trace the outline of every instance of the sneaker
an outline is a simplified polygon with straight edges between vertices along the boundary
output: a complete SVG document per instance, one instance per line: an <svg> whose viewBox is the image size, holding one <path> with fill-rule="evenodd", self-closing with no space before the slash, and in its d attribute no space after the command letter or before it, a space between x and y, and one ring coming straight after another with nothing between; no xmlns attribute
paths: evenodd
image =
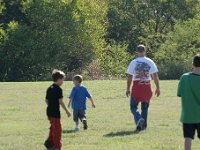
<svg viewBox="0 0 200 150"><path fill-rule="evenodd" d="M49 141L47 139L44 143L44 145L47 149L51 149L52 147Z"/></svg>
<svg viewBox="0 0 200 150"><path fill-rule="evenodd" d="M142 117L138 122L137 125L136 130L138 131L142 131L143 127L143 125L145 121Z"/></svg>
<svg viewBox="0 0 200 150"><path fill-rule="evenodd" d="M80 127L75 127L75 131L80 131Z"/></svg>
<svg viewBox="0 0 200 150"><path fill-rule="evenodd" d="M83 122L83 126L84 130L87 130L88 126L87 124L87 120L85 119L83 119L82 122Z"/></svg>

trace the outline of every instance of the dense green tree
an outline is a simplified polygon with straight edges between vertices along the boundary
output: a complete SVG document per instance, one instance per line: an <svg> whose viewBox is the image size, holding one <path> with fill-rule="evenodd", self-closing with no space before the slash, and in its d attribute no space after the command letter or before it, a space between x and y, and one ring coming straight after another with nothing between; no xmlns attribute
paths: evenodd
<svg viewBox="0 0 200 150"><path fill-rule="evenodd" d="M5 58L4 63L1 64L1 68L3 68L1 78L2 81L12 81L35 80L44 80L48 74L54 68L60 68L67 72L82 68L93 59L101 57L101 53L105 44L104 36L105 32L106 3L98 1L66 0L27 0L20 3L21 8L20 9L23 14L28 18L28 24L23 24L17 19L7 24L8 28L2 31L1 37L2 36L0 52Z"/></svg>
<svg viewBox="0 0 200 150"><path fill-rule="evenodd" d="M181 22L194 17L197 12L199 11L198 7L199 1L197 0L110 0L109 3L108 17L109 21L109 25L107 35L106 37L109 42L115 41L119 43L124 42L128 44L129 52L133 52L135 47L140 43L147 45L151 49L155 50L159 47L161 43L165 41L165 36L167 32L173 31L173 28L176 23Z"/></svg>
<svg viewBox="0 0 200 150"><path fill-rule="evenodd" d="M166 37L166 42L162 44L158 51L155 55L155 59L159 65L160 73L162 79L176 79L180 78L181 74L185 72L191 71L192 65L192 58L194 54L200 53L200 36L199 38L200 32L200 21L198 16L197 18L191 19L182 23L176 24L174 28L174 31L169 33Z"/></svg>

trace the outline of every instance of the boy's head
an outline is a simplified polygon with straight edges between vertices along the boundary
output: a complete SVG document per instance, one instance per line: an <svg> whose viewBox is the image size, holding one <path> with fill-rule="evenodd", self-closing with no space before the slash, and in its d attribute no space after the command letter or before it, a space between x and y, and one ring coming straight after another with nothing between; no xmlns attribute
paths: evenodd
<svg viewBox="0 0 200 150"><path fill-rule="evenodd" d="M78 85L82 83L83 79L84 78L80 75L76 75L73 77L73 81L75 85Z"/></svg>
<svg viewBox="0 0 200 150"><path fill-rule="evenodd" d="M198 54L194 56L193 59L193 67L197 68L200 67L200 55Z"/></svg>
<svg viewBox="0 0 200 150"><path fill-rule="evenodd" d="M62 85L65 79L65 73L59 70L55 69L54 69L52 73L52 78L53 82L60 86Z"/></svg>

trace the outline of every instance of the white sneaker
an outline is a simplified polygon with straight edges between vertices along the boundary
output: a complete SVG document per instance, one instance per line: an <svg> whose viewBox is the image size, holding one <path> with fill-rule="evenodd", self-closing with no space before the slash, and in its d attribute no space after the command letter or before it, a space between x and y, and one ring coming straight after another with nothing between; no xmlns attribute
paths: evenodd
<svg viewBox="0 0 200 150"><path fill-rule="evenodd" d="M75 131L79 131L80 129L80 127L75 127Z"/></svg>

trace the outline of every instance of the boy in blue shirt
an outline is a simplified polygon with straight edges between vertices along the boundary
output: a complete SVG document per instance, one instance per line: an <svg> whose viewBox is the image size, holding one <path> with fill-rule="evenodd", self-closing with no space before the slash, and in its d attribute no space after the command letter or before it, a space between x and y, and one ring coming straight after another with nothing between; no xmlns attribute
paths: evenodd
<svg viewBox="0 0 200 150"><path fill-rule="evenodd" d="M73 88L69 98L70 98L70 100L68 106L69 108L71 104L72 105L73 113L73 119L76 125L76 126L75 130L78 131L80 130L79 123L79 118L82 121L84 130L87 130L88 126L87 127L86 112L86 99L89 98L92 104L92 107L95 108L95 105L91 95L90 94L85 86L82 85L82 83L83 79L81 75L77 75L73 77L73 82L75 86Z"/></svg>

